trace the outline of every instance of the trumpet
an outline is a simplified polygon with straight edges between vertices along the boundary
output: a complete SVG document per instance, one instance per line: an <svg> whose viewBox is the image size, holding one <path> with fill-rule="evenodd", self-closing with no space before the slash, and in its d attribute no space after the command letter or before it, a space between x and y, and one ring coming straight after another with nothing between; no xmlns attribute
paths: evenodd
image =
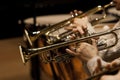
<svg viewBox="0 0 120 80"><path fill-rule="evenodd" d="M19 44L19 48L21 56L23 63L25 63L33 56L44 53L44 52L56 49L61 47L68 46L74 43L79 43L79 42L88 40L92 38L94 38L105 35L112 34L115 38L115 40L114 44L107 46L102 47L102 49L98 44L98 50L102 50L107 49L116 45L118 41L118 37L116 33L115 32L115 31L120 29L120 27L118 27L107 31L101 32L103 33L98 33L85 37L79 38L72 40L70 40L65 42L57 43L52 45L44 46L46 47L36 48L32 48L28 49L20 45ZM66 57L71 57L71 55L67 54L70 55ZM51 59L54 60L56 59ZM59 57L60 59L60 56Z"/></svg>
<svg viewBox="0 0 120 80"><path fill-rule="evenodd" d="M97 18L90 23L93 25L97 24L100 20L101 20L105 18L106 18L107 14L106 15L105 9L109 7L114 5L113 1L112 3L111 1L110 3L103 6L99 5L96 7L92 9L87 11L87 12L80 14L76 15L76 16L69 18L60 22L50 26L39 31L33 32L29 32L25 29L24 31L25 35L28 40L28 41L32 47L34 41L38 39L41 35L45 35L48 39L47 40L49 41L46 41L50 44L52 44L57 40L61 39L60 35L52 36L51 37L51 33L56 31L61 28L63 28L63 27L71 24L74 18L80 18L94 14L100 11L103 11L103 16L101 18ZM71 34L71 32L68 32L67 34L68 36L68 33Z"/></svg>

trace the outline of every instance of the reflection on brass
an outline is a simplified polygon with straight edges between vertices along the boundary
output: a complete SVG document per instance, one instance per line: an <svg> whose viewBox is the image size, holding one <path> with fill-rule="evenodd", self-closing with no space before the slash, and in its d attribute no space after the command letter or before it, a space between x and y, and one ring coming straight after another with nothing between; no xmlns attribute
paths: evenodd
<svg viewBox="0 0 120 80"><path fill-rule="evenodd" d="M72 40L71 40L64 42L58 43L51 45L43 47L37 48L31 48L29 49L24 47L20 45L19 47L21 56L24 64L25 63L31 58L31 57L36 55L41 54L47 51L58 49L58 48L68 46L74 43L78 43L79 42L88 40L92 38L94 38L105 35L111 34L115 37L115 41L113 45L106 46L101 48L100 49L98 44L98 49L101 50L107 49L116 45L118 41L118 37L116 33L113 31L119 30L120 28L119 27L111 30L110 30L100 33L98 33L85 37ZM54 61L56 59L52 58L54 59L50 59ZM61 56L57 57L60 58L60 57ZM71 56L66 56L69 57Z"/></svg>
<svg viewBox="0 0 120 80"><path fill-rule="evenodd" d="M111 1L110 3L103 6L100 5L92 9L87 11L87 12L80 14L77 15L73 17L67 19L55 24L43 29L39 31L33 32L29 32L25 29L24 31L27 39L28 39L28 41L32 47L34 41L40 37L41 35L45 35L47 37L47 41L49 44L54 43L56 42L54 41L57 41L63 38L63 36L65 36L72 33L73 32L66 32L68 33L65 32L62 37L59 35L54 35L56 36L50 35L54 32L59 30L57 29L63 28L68 25L70 25L74 18L80 18L94 14L100 11L103 11L103 16L101 18L97 18L90 23L94 25L96 24L101 20L106 18L107 14L106 15L105 9L109 7L114 5L113 1L112 3Z"/></svg>

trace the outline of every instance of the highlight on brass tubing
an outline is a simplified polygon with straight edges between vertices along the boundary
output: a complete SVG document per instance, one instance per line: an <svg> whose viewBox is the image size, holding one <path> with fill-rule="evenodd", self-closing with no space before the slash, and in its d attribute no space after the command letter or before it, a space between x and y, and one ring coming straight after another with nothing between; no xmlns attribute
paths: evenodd
<svg viewBox="0 0 120 80"><path fill-rule="evenodd" d="M67 46L71 44L76 43L87 40L89 40L89 39L101 36L111 34L115 37L115 41L114 44L106 47L104 47L100 49L99 48L97 49L102 50L107 49L116 45L118 41L118 37L116 33L113 31L119 30L120 28L120 27L116 28L115 28L111 30L106 31L101 33L97 33L86 37L80 38L74 40L66 41L68 42L63 42L51 45L43 47L37 48L31 48L29 49L24 47L20 45L19 48L20 48L20 52L23 62L24 63L25 63L33 56L43 53L43 52L52 50L57 49L61 47Z"/></svg>
<svg viewBox="0 0 120 80"><path fill-rule="evenodd" d="M27 59L25 59L24 53L22 49L23 49L21 45L19 45L19 49L21 58L23 63L25 64L27 61Z"/></svg>
<svg viewBox="0 0 120 80"><path fill-rule="evenodd" d="M87 12L80 14L76 15L78 16L72 17L67 19L52 25L46 28L41 30L42 31L37 31L35 34L34 32L34 36L30 36L32 35L26 30L25 29L25 34L27 38L29 43L31 44L29 45L34 45L32 43L37 39L38 39L40 35L44 35L49 36L49 34L53 32L58 30L58 29L62 28L67 25L70 25L73 19L77 17L78 18L80 18L93 14L97 13L95 12L103 11L103 16L99 19L97 17L97 20L90 23L93 24L98 24L96 23L100 21L98 20L100 20L105 19L107 15L106 16L105 9L111 6L114 6L114 4L115 3L111 2L110 3L103 6L99 5L96 7L92 9L87 11ZM33 32L31 32L32 33L33 35ZM51 40L50 42L52 42Z"/></svg>
<svg viewBox="0 0 120 80"><path fill-rule="evenodd" d="M25 29L24 28L25 37L26 37L28 41L31 46L33 45L33 43L27 30Z"/></svg>

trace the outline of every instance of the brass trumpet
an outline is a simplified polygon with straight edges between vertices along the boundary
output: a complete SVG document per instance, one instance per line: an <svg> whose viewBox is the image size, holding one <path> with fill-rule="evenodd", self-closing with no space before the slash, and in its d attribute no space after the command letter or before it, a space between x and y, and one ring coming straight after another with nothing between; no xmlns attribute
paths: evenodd
<svg viewBox="0 0 120 80"><path fill-rule="evenodd" d="M98 49L101 50L107 49L116 45L118 41L118 37L116 33L113 31L119 30L120 28L120 27L116 28L100 33L97 33L86 37L80 38L74 40L70 40L66 42L63 42L51 45L39 48L34 48L28 49L20 45L19 48L23 63L26 63L31 57L42 53L48 51L60 48L61 47L67 46L71 44L76 43L83 41L90 40L88 39L93 38L105 35L111 34L115 37L115 41L113 45L107 46L101 48L100 49L98 44ZM57 59L52 59L52 61L55 60ZM66 57L72 57L70 56L72 55L68 56Z"/></svg>
<svg viewBox="0 0 120 80"><path fill-rule="evenodd" d="M115 3L111 2L110 3L103 6L100 5L92 9L87 11L87 12L80 14L77 15L73 17L67 19L55 24L43 29L39 31L33 32L28 32L26 29L24 30L26 38L28 39L28 41L32 47L34 41L40 37L41 35L45 35L48 39L48 43L50 44L55 42L53 41L56 40L57 39L58 40L62 38L58 35L56 36L52 36L54 38L50 39L51 38L51 33L57 31L59 29L64 27L65 26L70 25L74 18L80 18L91 15L97 12L102 11L103 11L103 15L102 18L97 18L93 21L91 22L94 26L96 24L101 20L105 18L106 18L107 15L106 14L105 9L109 7L115 5L113 4ZM71 35L71 32L70 33ZM68 36L68 33L67 34Z"/></svg>

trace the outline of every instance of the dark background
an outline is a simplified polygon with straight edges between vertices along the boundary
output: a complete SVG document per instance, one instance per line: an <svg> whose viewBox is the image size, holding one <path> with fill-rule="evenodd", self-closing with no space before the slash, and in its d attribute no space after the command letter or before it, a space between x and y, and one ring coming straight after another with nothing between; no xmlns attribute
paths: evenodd
<svg viewBox="0 0 120 80"><path fill-rule="evenodd" d="M21 36L23 35L23 30L24 26L20 24L18 24L19 19L20 20L22 21L27 18L39 15L55 14L62 13L68 13L73 10L75 9L79 10L86 11L96 6L101 4L102 5L109 3L112 0L15 0L17 1L11 0L5 0L0 2L0 29L1 27L0 32L0 39L2 39Z"/></svg>

